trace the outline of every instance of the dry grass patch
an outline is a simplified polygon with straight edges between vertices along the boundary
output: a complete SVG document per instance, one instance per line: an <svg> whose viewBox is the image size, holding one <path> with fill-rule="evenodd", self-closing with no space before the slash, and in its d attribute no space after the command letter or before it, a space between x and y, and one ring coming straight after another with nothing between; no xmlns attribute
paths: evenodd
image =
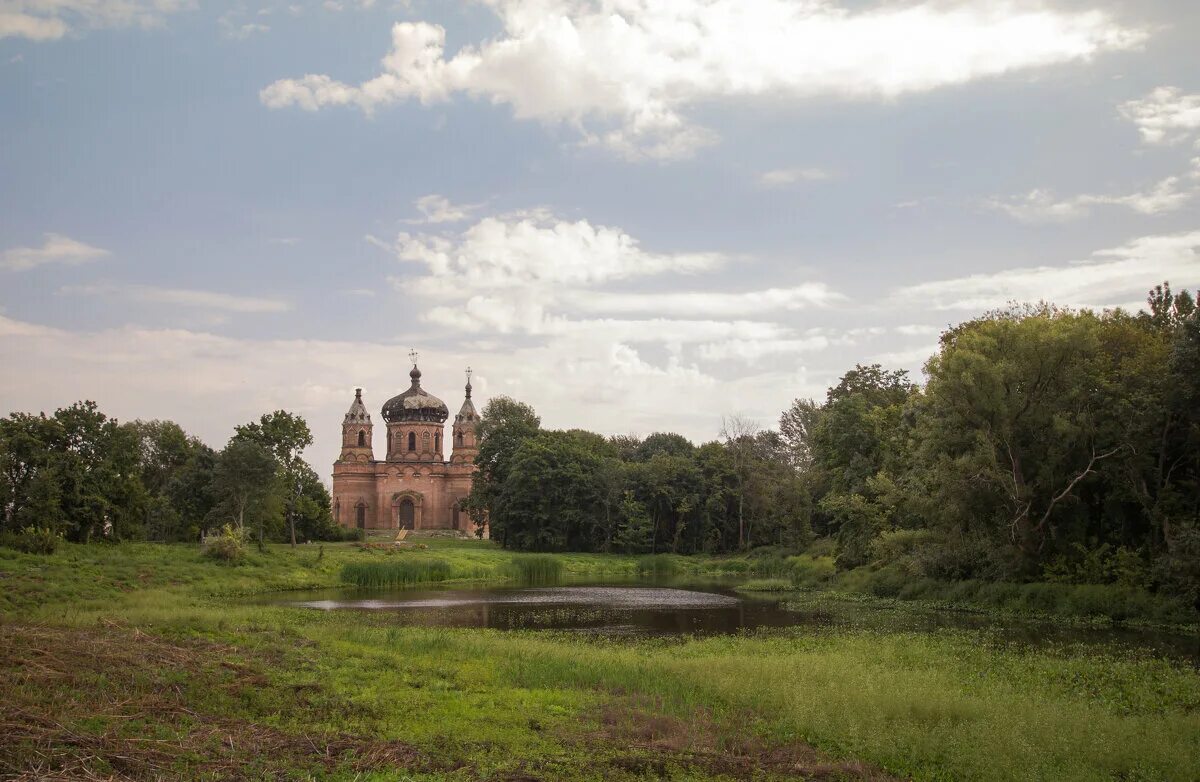
<svg viewBox="0 0 1200 782"><path fill-rule="evenodd" d="M396 769L416 771L449 770L406 742L373 740L337 733L295 733L259 722L230 704L246 701L248 693L276 695L303 709L303 696L321 686L316 684L274 688L268 676L233 647L201 641L171 641L115 625L85 630L29 625L4 625L0 633L0 777L12 779L158 780L163 779L273 779L295 771L312 773L340 769L363 772Z"/></svg>

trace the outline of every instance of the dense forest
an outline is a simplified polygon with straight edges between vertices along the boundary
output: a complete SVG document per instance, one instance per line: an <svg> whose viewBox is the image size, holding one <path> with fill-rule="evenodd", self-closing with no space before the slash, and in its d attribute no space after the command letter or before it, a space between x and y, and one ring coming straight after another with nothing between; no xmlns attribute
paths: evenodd
<svg viewBox="0 0 1200 782"><path fill-rule="evenodd" d="M218 452L188 434L175 422L154 420L120 423L102 413L94 402L78 402L51 415L15 413L0 421L0 532L5 540L26 546L51 546L58 536L74 542L101 540L197 541L202 531L228 527L255 540L335 539L341 534L331 518L329 492L300 454L313 440L305 420L282 410L263 415L259 421L238 426L225 448Z"/></svg>
<svg viewBox="0 0 1200 782"><path fill-rule="evenodd" d="M860 365L847 372L822 401L797 399L782 413L777 430L761 430L739 416L725 419L720 439L698 446L678 434L605 437L583 430L545 431L531 406L503 397L490 400L482 414L480 455L471 506L477 521L488 517L492 538L513 549L643 552L724 552L765 546L832 551L839 569L899 563L913 576L947 580L1055 581L1148 588L1200 602L1200 320L1193 297L1163 285L1151 290L1145 312L1069 310L1047 305L1010 307L949 328L925 367L927 382L920 388L904 372Z"/></svg>

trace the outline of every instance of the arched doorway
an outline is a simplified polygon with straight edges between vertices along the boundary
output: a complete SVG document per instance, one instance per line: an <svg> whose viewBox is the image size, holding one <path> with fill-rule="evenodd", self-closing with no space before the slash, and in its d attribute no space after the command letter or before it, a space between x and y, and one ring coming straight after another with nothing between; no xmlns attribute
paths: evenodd
<svg viewBox="0 0 1200 782"><path fill-rule="evenodd" d="M365 529L366 523L366 507L364 503L360 502L356 507L356 527L359 529Z"/></svg>
<svg viewBox="0 0 1200 782"><path fill-rule="evenodd" d="M415 506L413 502L410 498L406 497L401 500L398 506L398 526L402 529L413 529L415 524Z"/></svg>

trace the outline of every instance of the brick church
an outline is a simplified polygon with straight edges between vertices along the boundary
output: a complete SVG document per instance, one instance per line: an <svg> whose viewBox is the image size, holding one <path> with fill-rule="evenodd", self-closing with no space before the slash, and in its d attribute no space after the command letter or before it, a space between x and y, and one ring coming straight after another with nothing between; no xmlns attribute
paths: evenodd
<svg viewBox="0 0 1200 782"><path fill-rule="evenodd" d="M470 369L467 373L464 401L452 425L450 459L445 460L444 424L450 412L444 402L423 389L414 353L410 388L386 401L381 410L387 430L385 459L375 460L372 444L372 420L362 400L362 389L356 389L355 398L343 420L341 453L333 468L332 490L334 519L343 527L367 529L441 529L475 531L462 503L471 490L477 452L476 425L480 419L471 399Z"/></svg>

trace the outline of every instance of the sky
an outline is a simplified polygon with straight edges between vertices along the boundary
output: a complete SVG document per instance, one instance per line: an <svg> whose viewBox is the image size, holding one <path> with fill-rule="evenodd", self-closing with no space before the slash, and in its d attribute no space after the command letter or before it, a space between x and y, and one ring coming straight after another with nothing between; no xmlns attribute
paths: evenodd
<svg viewBox="0 0 1200 782"><path fill-rule="evenodd" d="M547 426L626 434L677 431L699 442L717 437L723 415L742 415L770 428L793 398L817 397L857 362L908 370L917 381L942 329L1010 302L1047 300L1070 307L1138 307L1153 283L1200 287L1200 10L1193 0L447 0L205 3L182 0L0 0L0 413L48 410L89 398L117 419L170 418L219 449L236 426L277 408L305 415L316 439L307 455L322 475L338 453L341 419L359 386L372 413L408 386L409 350L419 351L424 387L457 411L470 365L477 404L502 393L532 404Z"/></svg>

